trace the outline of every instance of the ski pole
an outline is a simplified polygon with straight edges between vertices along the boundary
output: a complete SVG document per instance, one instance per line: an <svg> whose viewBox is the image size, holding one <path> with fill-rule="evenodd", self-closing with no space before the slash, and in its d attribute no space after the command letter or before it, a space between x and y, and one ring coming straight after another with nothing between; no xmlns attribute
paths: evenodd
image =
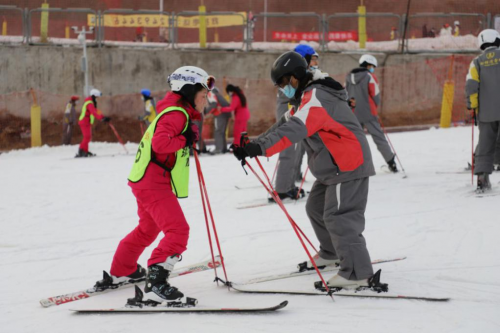
<svg viewBox="0 0 500 333"><path fill-rule="evenodd" d="M309 169L309 165L305 170L303 178L300 185L299 190L297 194L297 199L299 199L302 188L306 178L307 173Z"/></svg>
<svg viewBox="0 0 500 333"><path fill-rule="evenodd" d="M206 205L208 208L212 224L213 231L217 246L221 259L221 263L226 281L225 281L228 288L230 290L228 279L223 256L216 228L212 211L204 178L196 149L193 149L198 176L204 211L207 227L208 236L212 254L212 260L215 268L215 262L209 228L207 215L205 205L205 199L206 201ZM216 279L218 284L218 279L216 274Z"/></svg>
<svg viewBox="0 0 500 333"><path fill-rule="evenodd" d="M254 174L261 183L282 209L287 217L290 223L300 242L307 254L317 273L326 289L329 296L334 300L332 293L329 288L317 266L314 260L302 238L301 234L299 232L300 228L298 226L288 213L281 200L275 191L268 188L264 182L261 178L252 167L249 162L245 162L248 167ZM259 160L256 158L257 163L259 164L267 179L267 175L260 164Z"/></svg>
<svg viewBox="0 0 500 333"><path fill-rule="evenodd" d="M471 153L471 185L474 185L474 169L475 165L474 150L474 127L477 126L477 119L475 109L473 111L473 116L474 122L472 122L472 134Z"/></svg>
<svg viewBox="0 0 500 333"><path fill-rule="evenodd" d="M277 173L278 168L279 168L280 161L279 157L278 160L277 160L273 174L272 180L271 180L272 182L273 184Z"/></svg>
<svg viewBox="0 0 500 333"><path fill-rule="evenodd" d="M140 123L140 127L142 136L144 136L144 131L145 133L144 128L142 121Z"/></svg>
<svg viewBox="0 0 500 333"><path fill-rule="evenodd" d="M126 154L130 154L129 153L126 147L114 126L111 122L108 122L108 124L113 131L120 144L121 144L126 152Z"/></svg>
<svg viewBox="0 0 500 333"><path fill-rule="evenodd" d="M407 178L407 176L403 166L400 160L399 156L396 151L392 143L384 126L380 118L379 117L379 122L388 141L401 167L404 177L402 178Z"/></svg>

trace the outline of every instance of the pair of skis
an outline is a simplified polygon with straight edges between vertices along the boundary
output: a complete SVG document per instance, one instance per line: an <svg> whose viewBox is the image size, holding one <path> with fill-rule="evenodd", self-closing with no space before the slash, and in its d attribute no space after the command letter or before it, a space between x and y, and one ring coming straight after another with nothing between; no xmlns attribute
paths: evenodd
<svg viewBox="0 0 500 333"><path fill-rule="evenodd" d="M228 284L233 290L244 293L265 294L282 294L308 296L323 296L328 295L325 291L317 290L312 291L290 290L262 289L258 289L251 286L251 285L271 281L315 274L314 269L301 272L296 272L273 275L252 279L242 284L233 283L229 282ZM445 302L450 300L449 298L439 297L414 296L383 293L375 293L370 290L359 290L361 291L343 292L334 292L333 296L360 298L385 299L397 299L416 300L438 302ZM373 260L372 265L405 260L407 257L399 257L401 258L385 259ZM322 272L338 271L339 267L326 267L322 269Z"/></svg>
<svg viewBox="0 0 500 333"><path fill-rule="evenodd" d="M149 303L142 301L142 292L136 283L124 283L112 289L98 290L94 287L71 293L50 297L40 300L40 304L44 307L56 306L81 300L113 291L130 287L135 285L135 297L128 300L128 306L112 309L101 309L97 308L91 309L69 309L72 311L79 313L143 313L172 312L179 313L235 313L258 312L270 312L279 310L287 306L288 302L284 301L277 305L268 307L240 308L196 308L197 300L190 298L186 298L186 302L172 302L159 304ZM186 267L174 270L171 274L170 278L209 270L214 268L214 263L210 260L206 260ZM215 256L215 268L221 265L219 256Z"/></svg>

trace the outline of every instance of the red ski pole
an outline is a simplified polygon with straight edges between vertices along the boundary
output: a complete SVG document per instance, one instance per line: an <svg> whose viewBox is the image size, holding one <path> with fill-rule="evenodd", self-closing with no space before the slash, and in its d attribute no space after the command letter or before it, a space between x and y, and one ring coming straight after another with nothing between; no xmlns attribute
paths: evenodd
<svg viewBox="0 0 500 333"><path fill-rule="evenodd" d="M113 131L120 144L122 145L127 154L129 153L126 147L114 126L111 122L108 122L108 123L110 127Z"/></svg>
<svg viewBox="0 0 500 333"><path fill-rule="evenodd" d="M473 182L474 176L475 159L474 156L474 128L477 124L476 112L473 109L473 117L474 121L472 123L472 132L471 155L471 185L474 185L474 180Z"/></svg>
<svg viewBox="0 0 500 333"><path fill-rule="evenodd" d="M212 224L212 227L218 250L221 259L221 263L226 281L225 281L229 289L228 279L223 256L219 240L209 199L204 178L196 149L193 149L194 156L197 169L200 188L204 210L205 218L207 226L207 231L212 254L212 258L215 270L215 261L213 253L213 249L210 234L207 215L205 205L205 199L208 209ZM217 282L219 280L216 275Z"/></svg>
<svg viewBox="0 0 500 333"><path fill-rule="evenodd" d="M324 279L307 247L303 240L301 235L299 232L300 229L288 212L284 206L276 191L272 190L266 186L264 182L248 162L245 163L248 167L261 183L268 192L278 204L282 210L283 210L289 221L300 242L307 254L317 273L326 289L329 296L334 300L333 296L327 284ZM261 165L259 160L256 158L257 162L260 166L265 176L268 177ZM305 236L301 230L301 233Z"/></svg>
<svg viewBox="0 0 500 333"><path fill-rule="evenodd" d="M140 123L140 127L142 136L144 136L144 131L145 133L144 128L142 121Z"/></svg>

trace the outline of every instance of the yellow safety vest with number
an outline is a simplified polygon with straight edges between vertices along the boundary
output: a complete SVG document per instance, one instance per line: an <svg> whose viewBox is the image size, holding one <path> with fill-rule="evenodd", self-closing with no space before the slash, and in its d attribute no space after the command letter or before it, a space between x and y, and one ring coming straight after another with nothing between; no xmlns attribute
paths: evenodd
<svg viewBox="0 0 500 333"><path fill-rule="evenodd" d="M87 109L87 105L94 103L91 101L87 101L83 104L81 114L79 118L79 121L83 120L86 114ZM95 118L91 113L90 118L90 122L92 126L94 123Z"/></svg>
<svg viewBox="0 0 500 333"><path fill-rule="evenodd" d="M185 147L179 150L175 153L176 157L174 168L169 168L156 159L152 150L152 141L158 121L165 114L172 111L181 111L186 117L186 125L181 133L184 133L187 129L189 125L189 115L182 107L173 107L169 107L159 114L150 125L146 131L139 145L134 164L128 178L132 182L138 182L143 178L147 168L150 163L154 163L170 173L172 189L178 198L186 198L188 195L189 173L189 147Z"/></svg>

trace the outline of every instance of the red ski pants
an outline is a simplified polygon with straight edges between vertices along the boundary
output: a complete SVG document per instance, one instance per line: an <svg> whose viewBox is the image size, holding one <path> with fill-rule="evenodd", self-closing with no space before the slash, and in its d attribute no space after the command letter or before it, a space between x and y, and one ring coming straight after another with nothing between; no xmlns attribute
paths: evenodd
<svg viewBox="0 0 500 333"><path fill-rule="evenodd" d="M90 151L89 150L89 144L91 140L92 136L92 130L91 125L85 125L79 124L83 137L81 142L79 148L86 152Z"/></svg>
<svg viewBox="0 0 500 333"><path fill-rule="evenodd" d="M154 249L148 262L148 266L166 261L167 257L176 254L181 254L186 250L189 236L189 226L185 218L176 196L171 190L143 190L131 189L137 200L138 207L139 225L123 239L119 244L113 259L110 273L115 276L126 276L132 274L137 268L137 262L140 256L146 248L154 242L160 232L164 232L164 236L160 241L158 246Z"/></svg>
<svg viewBox="0 0 500 333"><path fill-rule="evenodd" d="M247 127L248 119L244 118L243 119L236 117L235 120L233 130L233 144L235 144L239 145L240 143L241 133L247 131Z"/></svg>

